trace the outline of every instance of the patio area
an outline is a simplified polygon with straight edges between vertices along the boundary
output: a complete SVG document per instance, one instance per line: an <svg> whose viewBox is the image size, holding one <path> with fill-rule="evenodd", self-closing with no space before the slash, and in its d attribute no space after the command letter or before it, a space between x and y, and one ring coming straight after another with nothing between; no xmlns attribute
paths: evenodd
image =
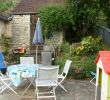
<svg viewBox="0 0 110 100"><path fill-rule="evenodd" d="M56 89L56 94L57 100L95 100L95 86L90 83L89 80L80 80L66 79L63 83L65 87L69 92L67 93L64 91L59 87ZM0 100L37 100L35 93L35 87L32 86L26 93L24 96L21 96L25 88L23 84L22 86L18 87L17 90L18 95L13 94L12 91L8 90L10 91L7 90L5 91L1 94L0 95ZM54 100L53 98L51 99L46 99L49 100ZM43 99L42 99L40 100L45 100Z"/></svg>

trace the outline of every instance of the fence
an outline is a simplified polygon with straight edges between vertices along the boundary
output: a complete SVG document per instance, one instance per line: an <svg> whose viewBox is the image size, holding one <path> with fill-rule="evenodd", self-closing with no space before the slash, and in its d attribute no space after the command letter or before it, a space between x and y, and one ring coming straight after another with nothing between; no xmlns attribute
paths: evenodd
<svg viewBox="0 0 110 100"><path fill-rule="evenodd" d="M110 46L110 29L105 27L99 26L98 25L95 29L95 33L98 35L100 35L103 39L104 43L105 43Z"/></svg>

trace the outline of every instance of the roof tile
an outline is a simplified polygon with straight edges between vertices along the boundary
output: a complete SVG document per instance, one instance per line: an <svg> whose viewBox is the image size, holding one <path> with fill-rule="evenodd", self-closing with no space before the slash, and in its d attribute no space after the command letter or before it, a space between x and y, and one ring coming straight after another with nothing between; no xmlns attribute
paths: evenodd
<svg viewBox="0 0 110 100"><path fill-rule="evenodd" d="M55 4L55 3L59 4L63 4L64 2L64 0L21 0L21 1L15 8L12 12L14 13L12 14L26 14L33 13L37 13L37 11L39 8L48 4Z"/></svg>
<svg viewBox="0 0 110 100"><path fill-rule="evenodd" d="M95 63L96 65L99 59L100 57L103 65L104 71L108 74L110 74L110 51L99 51L98 56L96 58Z"/></svg>

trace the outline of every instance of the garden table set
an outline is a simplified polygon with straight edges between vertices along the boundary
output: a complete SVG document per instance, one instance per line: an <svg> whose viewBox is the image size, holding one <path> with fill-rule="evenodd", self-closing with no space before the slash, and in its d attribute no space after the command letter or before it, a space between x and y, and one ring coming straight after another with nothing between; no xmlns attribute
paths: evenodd
<svg viewBox="0 0 110 100"><path fill-rule="evenodd" d="M48 65L38 64L34 64L34 62L33 57L20 57L20 64L13 65L7 66L7 71L6 75L2 75L4 74L0 71L0 80L2 84L2 86L0 86L0 93L1 93L8 88L13 92L16 94L18 93L13 89L12 84L12 82L14 86L17 87L24 81L27 80L29 81L29 84L25 90L22 94L24 95L30 87L32 85L36 86L35 87L35 92L37 95L37 99L44 98L55 98L55 100L56 100L55 89L58 87L56 86L60 86L64 91L68 92L62 84L61 84L65 79L68 73L70 65L73 62L69 60L68 60L65 62L64 69L61 74L58 74L59 70L59 65ZM45 89L44 87L48 88L48 87L52 90L45 92L41 92L40 93L39 88L41 88L41 87ZM5 65L4 66L6 69ZM51 87L53 88L50 88ZM49 95L46 95L47 94Z"/></svg>
<svg viewBox="0 0 110 100"><path fill-rule="evenodd" d="M40 64L16 64L18 65L14 65L8 66L7 71L7 73L9 77L11 80L11 81L15 87L17 87L22 83L24 79L28 80L30 83L27 87L23 93L23 96L25 94L32 84L33 85L35 86L35 79L37 75L37 72L36 74L38 67L44 66Z"/></svg>
<svg viewBox="0 0 110 100"><path fill-rule="evenodd" d="M27 78L25 77L29 78L30 77L36 77L36 71L39 66L41 66L41 64L18 64L16 65L12 65L7 67L8 76L10 77L12 82L16 87L20 85L23 79L23 77Z"/></svg>

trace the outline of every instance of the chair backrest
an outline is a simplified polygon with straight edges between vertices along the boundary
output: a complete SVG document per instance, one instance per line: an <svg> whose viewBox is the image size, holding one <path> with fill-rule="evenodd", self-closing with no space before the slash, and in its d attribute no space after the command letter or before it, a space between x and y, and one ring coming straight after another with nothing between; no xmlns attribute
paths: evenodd
<svg viewBox="0 0 110 100"><path fill-rule="evenodd" d="M20 64L34 64L34 58L32 57L20 57Z"/></svg>
<svg viewBox="0 0 110 100"><path fill-rule="evenodd" d="M37 75L37 81L42 80L52 80L57 81L58 77L59 66L51 68L39 67L38 66Z"/></svg>
<svg viewBox="0 0 110 100"><path fill-rule="evenodd" d="M45 65L51 65L52 63L52 52L41 52L42 64Z"/></svg>
<svg viewBox="0 0 110 100"><path fill-rule="evenodd" d="M6 67L4 63L4 57L1 51L0 53L0 69L5 69Z"/></svg>
<svg viewBox="0 0 110 100"><path fill-rule="evenodd" d="M90 71L91 75L95 77L96 77L96 73L92 71Z"/></svg>
<svg viewBox="0 0 110 100"><path fill-rule="evenodd" d="M64 66L63 73L62 71L63 76L66 76L68 73L70 66L70 65L72 62L73 61L67 60Z"/></svg>

